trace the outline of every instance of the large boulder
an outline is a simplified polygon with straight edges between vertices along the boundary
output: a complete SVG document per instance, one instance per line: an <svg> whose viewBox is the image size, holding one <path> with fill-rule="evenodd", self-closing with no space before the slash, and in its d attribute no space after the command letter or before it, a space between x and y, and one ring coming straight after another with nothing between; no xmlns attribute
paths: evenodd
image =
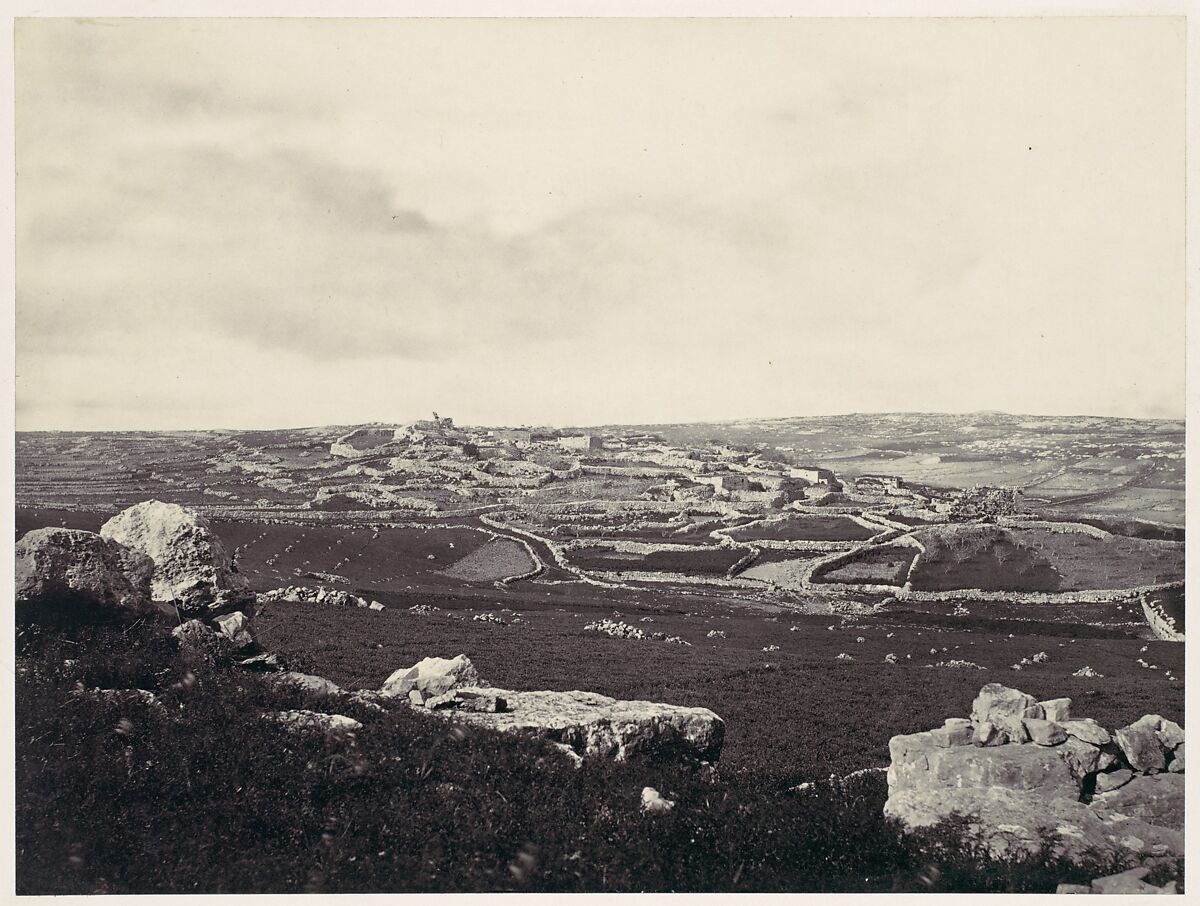
<svg viewBox="0 0 1200 906"><path fill-rule="evenodd" d="M31 530L15 544L15 599L32 616L41 608L55 607L97 616L105 613L136 616L152 611L150 576L153 566L148 558L129 548L89 531L53 527Z"/></svg>
<svg viewBox="0 0 1200 906"><path fill-rule="evenodd" d="M473 664L464 653L452 658L427 657L411 667L398 669L386 679L380 691L384 695L390 697L406 696L415 689L426 700L459 687L481 685L480 678Z"/></svg>
<svg viewBox="0 0 1200 906"><path fill-rule="evenodd" d="M190 509L177 505L151 500L130 507L107 521L101 528L100 536L138 551L153 560L154 567L150 592L155 601L174 602L186 609L203 609L229 601L235 604L248 596L246 579L234 571L232 559L213 531L207 519Z"/></svg>
<svg viewBox="0 0 1200 906"><path fill-rule="evenodd" d="M607 758L618 761L655 756L683 758L712 762L718 759L724 740L724 721L710 709L640 701L623 701L590 692L516 691L488 688L460 688L458 692L494 696L504 701L506 710L491 713L446 709L430 713L502 731L531 735L566 745L581 756Z"/></svg>

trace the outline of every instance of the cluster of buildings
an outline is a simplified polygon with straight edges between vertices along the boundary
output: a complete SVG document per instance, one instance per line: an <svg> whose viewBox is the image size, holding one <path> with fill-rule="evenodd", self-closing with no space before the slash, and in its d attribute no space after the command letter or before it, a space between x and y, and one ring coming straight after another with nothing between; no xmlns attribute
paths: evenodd
<svg viewBox="0 0 1200 906"><path fill-rule="evenodd" d="M391 472L413 472L426 485L440 480L464 494L474 478L479 479L480 491L502 483L527 490L570 479L605 479L622 478L655 482L639 494L647 500L697 501L717 499L775 509L793 503L836 502L847 489L832 470L815 466L794 466L773 449L712 443L683 448L669 444L656 434L635 431L604 435L546 428L462 428L434 412L433 418L398 427L370 426L354 430L338 438L330 447L330 454L363 462L376 458ZM873 496L913 497L901 479L892 476L872 475L854 479L851 492Z"/></svg>

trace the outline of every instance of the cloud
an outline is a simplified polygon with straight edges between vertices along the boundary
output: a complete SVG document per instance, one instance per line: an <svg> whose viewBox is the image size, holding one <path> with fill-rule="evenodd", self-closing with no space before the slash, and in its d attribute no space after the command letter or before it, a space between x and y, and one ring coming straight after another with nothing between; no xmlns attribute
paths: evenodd
<svg viewBox="0 0 1200 906"><path fill-rule="evenodd" d="M123 20L100 28L63 21L20 22L17 37L17 317L19 397L72 413L71 399L130 398L155 385L197 419L242 410L247 425L294 404L297 423L375 416L352 382L362 377L407 393L450 394L440 404L544 422L537 405L576 421L972 405L972 395L1011 409L1096 404L1158 411L1180 397L1180 222L1181 154L1174 146L1177 54L1156 54L1155 24L1050 26L951 24L612 21L546 22ZM240 389L249 375L280 399L248 398ZM1112 361L1143 372L1135 394Z"/></svg>

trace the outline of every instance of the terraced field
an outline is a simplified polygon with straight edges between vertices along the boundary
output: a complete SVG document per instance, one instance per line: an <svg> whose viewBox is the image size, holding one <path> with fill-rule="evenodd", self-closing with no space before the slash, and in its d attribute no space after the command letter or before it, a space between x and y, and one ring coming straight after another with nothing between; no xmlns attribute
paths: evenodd
<svg viewBox="0 0 1200 906"><path fill-rule="evenodd" d="M878 534L879 530L867 528L848 516L836 515L790 515L783 518L759 522L728 530L726 534L738 541L770 540L779 541L863 541Z"/></svg>

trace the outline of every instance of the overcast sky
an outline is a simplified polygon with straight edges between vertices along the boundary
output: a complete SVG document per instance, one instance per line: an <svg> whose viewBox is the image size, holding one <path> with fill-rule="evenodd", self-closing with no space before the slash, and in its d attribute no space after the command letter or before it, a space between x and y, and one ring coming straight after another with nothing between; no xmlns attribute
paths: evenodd
<svg viewBox="0 0 1200 906"><path fill-rule="evenodd" d="M683 421L851 412L1004 409L1012 412L1182 417L1184 392L1184 20L128 20L17 22L17 428L22 429L257 427L409 420L433 410L476 425Z"/></svg>

